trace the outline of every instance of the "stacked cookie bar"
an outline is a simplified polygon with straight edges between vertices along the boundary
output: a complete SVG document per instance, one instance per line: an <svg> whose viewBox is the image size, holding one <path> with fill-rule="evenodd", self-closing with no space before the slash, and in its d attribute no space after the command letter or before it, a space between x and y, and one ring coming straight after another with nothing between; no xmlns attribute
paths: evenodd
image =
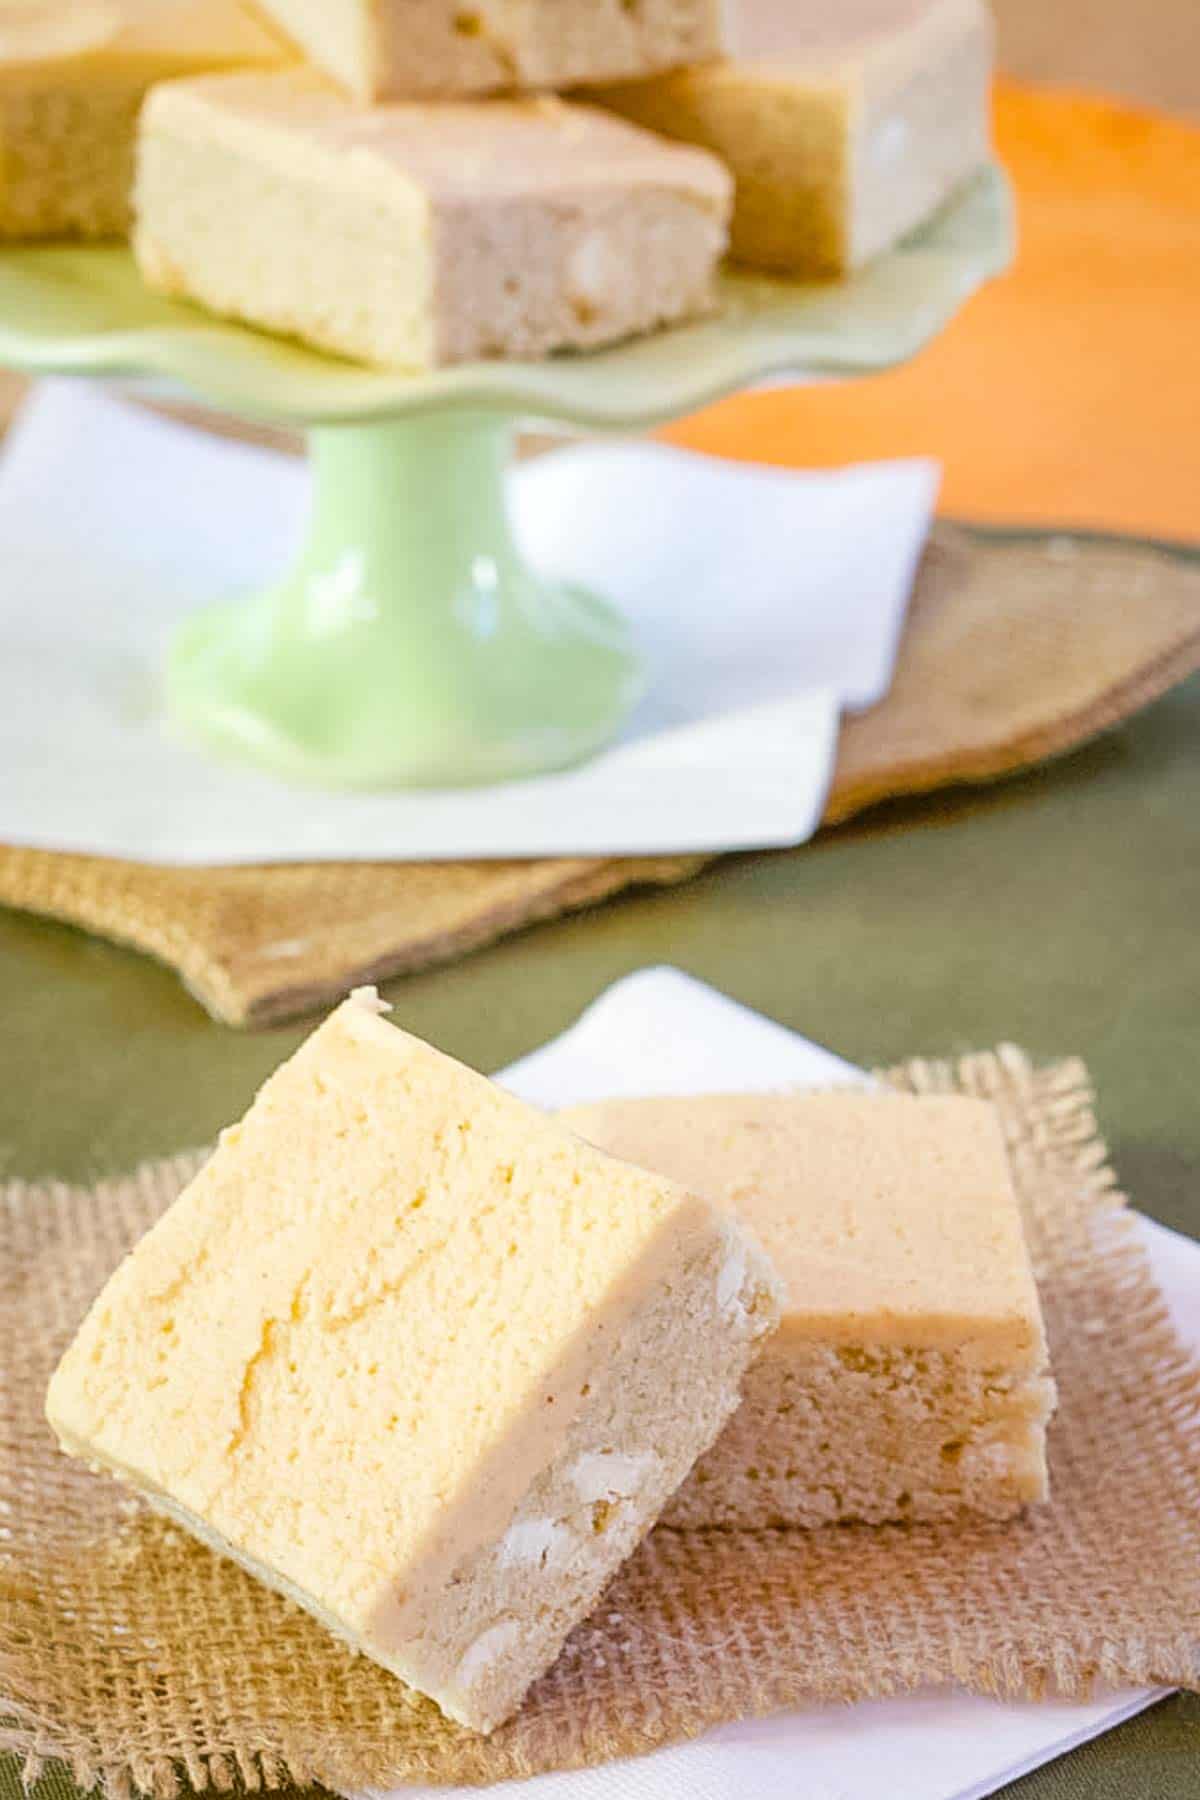
<svg viewBox="0 0 1200 1800"><path fill-rule="evenodd" d="M0 236L120 235L130 227L143 278L158 290L365 363L411 370L480 357L531 358L592 348L697 317L717 305L716 272L729 247L740 261L792 277L847 273L924 220L986 158L990 34L984 0L849 0L836 14L809 0L431 0L262 0L264 23L233 0L12 0L0 8L0 147L5 163Z"/></svg>
<svg viewBox="0 0 1200 1800"><path fill-rule="evenodd" d="M738 1529L1008 1516L1046 1495L1045 1431L1054 1398L1040 1308L996 1114L981 1101L868 1093L613 1101L548 1118L387 1022L372 989L346 1001L269 1081L202 1171L109 1279L52 1379L46 1412L63 1448L133 1486L151 1506L313 1614L322 1625L479 1731L502 1724L651 1526Z"/></svg>

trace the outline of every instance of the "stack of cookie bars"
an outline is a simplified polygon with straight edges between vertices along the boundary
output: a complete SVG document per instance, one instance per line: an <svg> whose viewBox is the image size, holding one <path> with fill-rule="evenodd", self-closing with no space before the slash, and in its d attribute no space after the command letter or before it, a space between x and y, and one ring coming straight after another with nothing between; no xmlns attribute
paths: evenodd
<svg viewBox="0 0 1200 1800"><path fill-rule="evenodd" d="M810 0L474 0L264 0L253 13L230 0L0 0L0 145L7 173L0 201L0 237L131 235L141 272L153 288L357 361L413 371L483 356L529 358L592 348L698 316L718 304L716 274L724 255L789 276L842 275L887 247L938 207L986 158L990 37L984 0L850 0L836 20Z"/></svg>

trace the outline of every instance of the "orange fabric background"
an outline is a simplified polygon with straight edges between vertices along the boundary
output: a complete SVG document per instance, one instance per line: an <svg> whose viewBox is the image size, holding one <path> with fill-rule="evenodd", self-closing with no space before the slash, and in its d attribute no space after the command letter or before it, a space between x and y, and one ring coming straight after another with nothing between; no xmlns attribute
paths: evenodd
<svg viewBox="0 0 1200 1800"><path fill-rule="evenodd" d="M942 511L974 520L1064 524L1186 540L1200 539L1200 127L1101 99L1000 82L996 99L997 146L1017 190L1020 245L1014 269L974 299L944 335L910 365L880 376L823 387L746 394L721 403L667 431L670 440L721 455L793 466L821 466L905 454L932 453L945 463Z"/></svg>

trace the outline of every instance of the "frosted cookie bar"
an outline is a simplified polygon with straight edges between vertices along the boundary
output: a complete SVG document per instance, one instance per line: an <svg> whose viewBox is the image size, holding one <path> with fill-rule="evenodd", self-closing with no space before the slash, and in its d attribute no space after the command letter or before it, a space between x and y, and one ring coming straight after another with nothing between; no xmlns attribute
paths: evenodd
<svg viewBox="0 0 1200 1800"><path fill-rule="evenodd" d="M486 1731L510 1715L733 1411L746 1367L778 1315L777 1280L759 1249L733 1220L666 1180L616 1162L381 1017L372 989L343 1004L266 1084L243 1121L225 1132L210 1162L108 1281L50 1383L46 1412L64 1448L132 1484L159 1510L307 1610L351 1645L433 1698L451 1718Z"/></svg>
<svg viewBox="0 0 1200 1800"><path fill-rule="evenodd" d="M732 185L720 164L708 154L665 143L603 113L549 99L354 108L314 74L291 72L260 78L233 76L164 85L145 108L137 189L136 255L150 286L365 362L414 370L475 357L537 358L560 348L599 346L708 309L715 267L725 247Z"/></svg>
<svg viewBox="0 0 1200 1800"><path fill-rule="evenodd" d="M935 212L988 157L992 28L985 0L849 0L839 6L799 6L792 0L742 0L736 12L732 60L640 82L594 90L592 97L651 129L713 150L731 166L738 184L732 235L734 256L748 264L788 273L843 274L890 247Z"/></svg>
<svg viewBox="0 0 1200 1800"><path fill-rule="evenodd" d="M128 231L137 117L146 90L156 80L245 65L267 67L285 62L283 43L232 0L0 0L0 238L121 237Z"/></svg>
<svg viewBox="0 0 1200 1800"><path fill-rule="evenodd" d="M721 0L468 0L265 0L263 6L316 63L362 101L460 95L500 90L553 89L581 83L647 75L717 55L723 46Z"/></svg>
<svg viewBox="0 0 1200 1800"><path fill-rule="evenodd" d="M690 1525L815 1525L835 1521L938 1520L966 1510L1001 1519L1046 1495L1045 1430L1054 1399L1040 1309L996 1113L987 1103L964 1097L841 1094L616 1101L561 1113L560 1120L612 1153L701 1188L754 1226L788 1290L781 1329L748 1379L743 1407L670 1508L669 1522Z"/></svg>

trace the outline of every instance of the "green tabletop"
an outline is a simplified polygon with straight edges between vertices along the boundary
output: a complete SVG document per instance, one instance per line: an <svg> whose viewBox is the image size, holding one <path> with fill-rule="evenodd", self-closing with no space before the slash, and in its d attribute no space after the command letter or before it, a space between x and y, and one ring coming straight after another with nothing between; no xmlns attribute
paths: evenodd
<svg viewBox="0 0 1200 1800"><path fill-rule="evenodd" d="M487 1071L499 1067L565 1027L608 983L639 966L670 961L863 1064L1015 1040L1040 1057L1083 1053L1099 1086L1101 1120L1122 1179L1143 1211L1200 1238L1200 1112L1196 1087L1200 1033L1200 680L1193 680L1126 727L1063 761L990 790L888 807L797 852L730 860L683 889L645 894L526 933L450 967L392 985L399 1021ZM299 1042L306 1026L242 1036L209 1021L169 972L133 954L40 919L0 912L0 1171L81 1179L125 1168L140 1158L204 1142L246 1106L258 1082ZM1180 1696L1007 1790L1013 1800L1196 1800L1200 1792L1200 1700ZM20 1787L13 1761L0 1761L0 1800L15 1800ZM53 1770L41 1785L44 1799L67 1800L72 1785Z"/></svg>

